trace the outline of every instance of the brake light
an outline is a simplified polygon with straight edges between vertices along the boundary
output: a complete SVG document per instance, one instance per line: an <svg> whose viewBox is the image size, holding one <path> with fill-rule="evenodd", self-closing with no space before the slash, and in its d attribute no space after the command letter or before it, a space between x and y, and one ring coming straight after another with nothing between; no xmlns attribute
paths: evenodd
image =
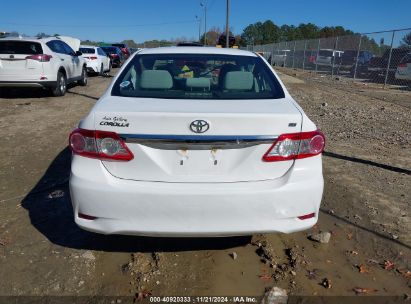
<svg viewBox="0 0 411 304"><path fill-rule="evenodd" d="M75 154L87 157L105 160L128 161L132 160L134 157L132 153L128 148L123 140L115 132L99 131L94 131L82 129L76 129L69 135L69 144L72 151Z"/></svg>
<svg viewBox="0 0 411 304"><path fill-rule="evenodd" d="M95 60L98 58L94 56L90 57L88 57L90 58L88 59Z"/></svg>
<svg viewBox="0 0 411 304"><path fill-rule="evenodd" d="M37 54L39 55L34 55L28 56L24 59L29 59L38 61L43 62L49 62L52 57L51 55L43 54Z"/></svg>
<svg viewBox="0 0 411 304"><path fill-rule="evenodd" d="M401 63L397 66L402 68L407 67L407 64L405 63Z"/></svg>
<svg viewBox="0 0 411 304"><path fill-rule="evenodd" d="M325 138L322 132L318 131L284 134L280 135L276 141L265 154L263 157L263 161L271 162L306 158L314 156L322 153L324 149L325 143Z"/></svg>
<svg viewBox="0 0 411 304"><path fill-rule="evenodd" d="M303 216L298 216L298 219L303 220L309 219L315 217L315 213L309 213L311 214L301 215Z"/></svg>

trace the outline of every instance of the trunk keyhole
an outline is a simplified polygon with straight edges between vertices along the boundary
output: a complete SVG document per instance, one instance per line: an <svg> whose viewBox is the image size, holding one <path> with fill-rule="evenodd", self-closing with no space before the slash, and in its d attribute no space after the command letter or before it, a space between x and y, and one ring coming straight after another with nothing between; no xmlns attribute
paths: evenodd
<svg viewBox="0 0 411 304"><path fill-rule="evenodd" d="M182 160L180 160L180 165L183 165L184 163L184 161Z"/></svg>
<svg viewBox="0 0 411 304"><path fill-rule="evenodd" d="M217 165L217 160L214 160L214 165Z"/></svg>

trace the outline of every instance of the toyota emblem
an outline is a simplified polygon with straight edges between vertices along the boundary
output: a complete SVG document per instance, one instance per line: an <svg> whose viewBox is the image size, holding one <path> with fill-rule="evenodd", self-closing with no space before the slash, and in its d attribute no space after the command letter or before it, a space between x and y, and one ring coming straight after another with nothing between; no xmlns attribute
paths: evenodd
<svg viewBox="0 0 411 304"><path fill-rule="evenodd" d="M209 130L210 125L209 124L209 123L204 120L196 120L192 122L191 122L190 126L190 130L195 133L203 133Z"/></svg>

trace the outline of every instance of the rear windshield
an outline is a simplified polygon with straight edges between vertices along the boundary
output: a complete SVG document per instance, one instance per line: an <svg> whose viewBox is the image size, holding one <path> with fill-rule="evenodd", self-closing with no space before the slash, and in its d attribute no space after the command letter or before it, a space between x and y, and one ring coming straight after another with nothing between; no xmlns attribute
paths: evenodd
<svg viewBox="0 0 411 304"><path fill-rule="evenodd" d="M0 41L0 54L24 54L33 55L42 54L43 52L42 48L40 43L35 42L21 41Z"/></svg>
<svg viewBox="0 0 411 304"><path fill-rule="evenodd" d="M107 53L117 53L117 48L115 47L102 47L103 50Z"/></svg>
<svg viewBox="0 0 411 304"><path fill-rule="evenodd" d="M342 55L342 57L356 57L358 52L359 51L351 50L346 50Z"/></svg>
<svg viewBox="0 0 411 304"><path fill-rule="evenodd" d="M126 44L112 44L112 46L123 48L127 47L124 45Z"/></svg>
<svg viewBox="0 0 411 304"><path fill-rule="evenodd" d="M333 51L325 50L320 50L319 53L320 56L332 57L333 55Z"/></svg>
<svg viewBox="0 0 411 304"><path fill-rule="evenodd" d="M284 93L276 77L260 57L244 56L200 54L149 54L135 56L131 62L127 65L113 86L112 95L118 96L184 99L275 99L284 97Z"/></svg>
<svg viewBox="0 0 411 304"><path fill-rule="evenodd" d="M95 49L93 48L80 48L79 51L84 54L95 54Z"/></svg>

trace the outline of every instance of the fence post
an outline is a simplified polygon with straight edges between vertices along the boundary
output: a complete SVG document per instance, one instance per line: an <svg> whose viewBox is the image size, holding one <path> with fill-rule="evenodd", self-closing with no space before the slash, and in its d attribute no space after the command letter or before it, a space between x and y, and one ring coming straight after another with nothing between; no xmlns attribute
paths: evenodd
<svg viewBox="0 0 411 304"><path fill-rule="evenodd" d="M294 69L295 63L295 56L296 42L298 41L294 41L293 54L292 68Z"/></svg>
<svg viewBox="0 0 411 304"><path fill-rule="evenodd" d="M332 64L332 68L331 75L333 79L334 74L335 62L336 54L335 50L336 51L338 44L338 37L337 35L333 49Z"/></svg>
<svg viewBox="0 0 411 304"><path fill-rule="evenodd" d="M390 65L392 54L393 42L395 34L395 29L392 34L392 38L391 41L389 57L387 66L386 71L385 77L384 86L383 88L385 89L388 77Z"/></svg>
<svg viewBox="0 0 411 304"><path fill-rule="evenodd" d="M361 48L362 35L360 35L360 37L358 47L356 59L355 64L353 79L356 80L356 76L358 63L358 60Z"/></svg>
<svg viewBox="0 0 411 304"><path fill-rule="evenodd" d="M302 68L304 72L305 69L305 60L306 54L307 40L305 40L304 49L303 55L303 59Z"/></svg>
<svg viewBox="0 0 411 304"><path fill-rule="evenodd" d="M319 54L320 46L321 37L320 39L319 37L318 41L317 52L315 62L315 71L317 74L318 67L317 62L317 58Z"/></svg>
<svg viewBox="0 0 411 304"><path fill-rule="evenodd" d="M273 43L271 50L271 56L270 65L273 66L273 62L274 54L275 43Z"/></svg>

